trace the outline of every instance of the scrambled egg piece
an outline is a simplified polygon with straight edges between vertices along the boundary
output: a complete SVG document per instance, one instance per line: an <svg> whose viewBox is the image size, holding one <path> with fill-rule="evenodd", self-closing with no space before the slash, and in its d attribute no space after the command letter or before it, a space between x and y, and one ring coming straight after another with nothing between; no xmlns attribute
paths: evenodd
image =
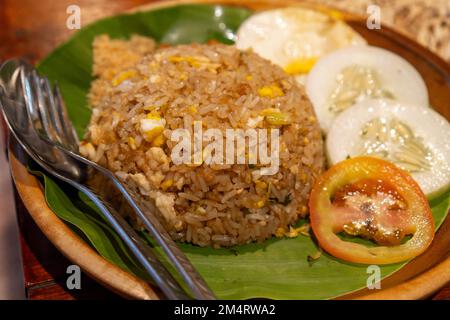
<svg viewBox="0 0 450 320"><path fill-rule="evenodd" d="M171 179L169 179L165 181L161 184L161 189L165 191L173 185L174 181Z"/></svg>
<svg viewBox="0 0 450 320"><path fill-rule="evenodd" d="M80 154L87 158L92 160L93 159L96 157L96 152L95 148L92 143L88 142L81 142L79 146L79 148Z"/></svg>
<svg viewBox="0 0 450 320"><path fill-rule="evenodd" d="M159 116L151 114L148 114L146 118L145 119L141 119L140 124L140 129L143 135L144 139L148 142L152 142L159 136L160 136L164 129L166 123L165 119L164 119Z"/></svg>

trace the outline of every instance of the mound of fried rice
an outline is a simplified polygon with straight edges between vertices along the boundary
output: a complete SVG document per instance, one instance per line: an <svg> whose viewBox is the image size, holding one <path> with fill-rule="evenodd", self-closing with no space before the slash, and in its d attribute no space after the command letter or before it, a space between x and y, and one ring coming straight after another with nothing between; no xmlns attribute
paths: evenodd
<svg viewBox="0 0 450 320"><path fill-rule="evenodd" d="M324 161L321 132L311 105L302 88L280 68L250 51L240 51L233 46L214 43L171 46L159 46L151 39L135 35L129 40L113 40L106 36L98 36L93 43L94 60L93 71L95 77L89 95L93 113L84 139L80 144L80 153L110 169L131 189L137 190L139 203L146 208L158 207L157 215L175 240L212 247L229 246L263 240L275 236L292 235L294 224L308 213L307 203L312 184L323 169ZM185 127L192 132L193 121L203 121L203 129L216 128L222 130L233 128L280 128L280 167L277 174L263 176L252 174L260 165L238 164L233 165L173 164L170 154L176 143L169 140L172 130ZM266 112L274 112L290 121L271 122ZM160 123L160 128L144 130L146 118Z"/></svg>

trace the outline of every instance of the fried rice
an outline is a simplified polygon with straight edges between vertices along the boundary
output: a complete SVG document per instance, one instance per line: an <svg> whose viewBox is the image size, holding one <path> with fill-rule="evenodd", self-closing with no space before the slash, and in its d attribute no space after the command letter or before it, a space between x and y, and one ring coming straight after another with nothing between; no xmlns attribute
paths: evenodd
<svg viewBox="0 0 450 320"><path fill-rule="evenodd" d="M214 43L171 46L159 46L151 39L135 35L129 40L113 40L106 36L98 36L93 43L94 62L93 67L94 78L89 95L92 115L85 138L80 144L80 152L92 160L110 169L131 189L136 190L137 201L145 208L158 207L156 214L175 240L213 247L237 245L288 234L297 221L308 214L307 202L312 185L323 169L324 159L321 132L312 107L303 89L280 68L250 51L240 51L233 46ZM255 173L262 165L240 164L175 164L170 157L176 143L170 140L172 131L184 127L192 132L193 121L202 121L203 129L215 128L223 132L227 129L276 128L280 129L280 167L275 175L259 175ZM286 122L271 122L266 110L289 118ZM159 126L146 127L146 119Z"/></svg>

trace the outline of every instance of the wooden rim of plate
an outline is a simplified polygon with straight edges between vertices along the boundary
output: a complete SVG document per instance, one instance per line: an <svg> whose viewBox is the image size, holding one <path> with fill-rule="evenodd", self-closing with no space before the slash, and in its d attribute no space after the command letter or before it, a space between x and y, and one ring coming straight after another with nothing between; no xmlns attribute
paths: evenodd
<svg viewBox="0 0 450 320"><path fill-rule="evenodd" d="M47 205L41 183L35 176L29 173L26 166L27 156L17 143L10 143L9 154L11 170L17 190L22 200L33 219L46 236L64 256L77 265L88 275L106 287L124 297L135 299L160 299L160 294L158 289L119 268L99 255L96 251L75 234ZM338 299L421 299L430 295L450 281L450 216L448 216L437 233L431 246L426 252L409 263L398 271L382 280L380 290L361 289L335 298ZM126 12L145 11L182 4L195 3L226 5L234 5L259 10L287 6L298 6L307 7L326 12L337 14L348 22L355 21L361 22L362 17L325 6L291 0L274 1L268 0L247 0L243 1L235 0L176 0L153 3L135 8ZM385 28L391 36L399 37L399 43L405 43L432 64L439 67L450 77L450 66L437 56L425 48L389 28ZM444 112L448 120L450 115Z"/></svg>

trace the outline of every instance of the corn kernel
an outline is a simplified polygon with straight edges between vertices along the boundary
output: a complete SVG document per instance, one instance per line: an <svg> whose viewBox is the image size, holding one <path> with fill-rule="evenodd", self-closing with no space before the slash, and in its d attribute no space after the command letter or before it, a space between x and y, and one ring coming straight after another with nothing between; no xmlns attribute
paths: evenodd
<svg viewBox="0 0 450 320"><path fill-rule="evenodd" d="M335 20L343 20L344 18L344 17L343 13L340 12L336 10L331 10L327 12L328 15Z"/></svg>
<svg viewBox="0 0 450 320"><path fill-rule="evenodd" d="M136 148L137 148L135 139L133 137L129 137L128 140L128 144L132 150L136 150Z"/></svg>
<svg viewBox="0 0 450 320"><path fill-rule="evenodd" d="M304 146L305 145L309 144L309 139L306 137L304 137L303 142Z"/></svg>
<svg viewBox="0 0 450 320"><path fill-rule="evenodd" d="M136 75L136 71L132 70L128 71L126 71L121 73L112 80L112 85L115 86L119 85L121 83L127 79L134 77Z"/></svg>
<svg viewBox="0 0 450 320"><path fill-rule="evenodd" d="M179 77L180 80L182 81L187 80L188 77L186 73L181 73Z"/></svg>
<svg viewBox="0 0 450 320"><path fill-rule="evenodd" d="M151 142L158 136L163 132L164 128L162 127L155 127L154 129L144 132L144 138L147 142Z"/></svg>
<svg viewBox="0 0 450 320"><path fill-rule="evenodd" d="M165 139L166 140L164 135L162 134L159 135L155 138L153 140L151 144L154 147L160 147L165 143Z"/></svg>
<svg viewBox="0 0 450 320"><path fill-rule="evenodd" d="M262 97L270 97L268 98L280 97L284 95L284 93L281 88L274 84L274 85L269 86L265 86L258 89L258 94Z"/></svg>
<svg viewBox="0 0 450 320"><path fill-rule="evenodd" d="M200 67L200 63L199 62L196 58L192 57L173 56L172 56L167 59L171 62L176 62L174 63L181 62L186 62L190 64L191 66L196 68Z"/></svg>
<svg viewBox="0 0 450 320"><path fill-rule="evenodd" d="M308 119L309 122L314 123L316 122L316 118L313 116L309 116Z"/></svg>
<svg viewBox="0 0 450 320"><path fill-rule="evenodd" d="M280 113L282 112L277 108L267 108L263 110L262 110L260 114L260 115L264 116Z"/></svg>
<svg viewBox="0 0 450 320"><path fill-rule="evenodd" d="M197 113L198 111L196 106L194 105L192 105L188 107L188 111L193 114Z"/></svg>
<svg viewBox="0 0 450 320"><path fill-rule="evenodd" d="M173 185L174 181L171 179L169 179L165 181L161 184L161 189L165 191Z"/></svg>
<svg viewBox="0 0 450 320"><path fill-rule="evenodd" d="M203 207L199 206L195 209L195 213L201 215L205 215L206 213L206 211Z"/></svg>
<svg viewBox="0 0 450 320"><path fill-rule="evenodd" d="M267 184L263 181L259 181L259 180L255 182L255 184L256 188L260 189L264 189L263 190L267 188Z"/></svg>
<svg viewBox="0 0 450 320"><path fill-rule="evenodd" d="M248 81L250 81L254 78L253 77L252 75L248 75L244 78Z"/></svg>
<svg viewBox="0 0 450 320"><path fill-rule="evenodd" d="M154 110L158 108L156 106L148 105L150 106L145 106L144 105L143 110L149 112Z"/></svg>
<svg viewBox="0 0 450 320"><path fill-rule="evenodd" d="M261 200L257 202L256 201L256 206L257 208L261 208L264 207L265 203L265 200Z"/></svg>

